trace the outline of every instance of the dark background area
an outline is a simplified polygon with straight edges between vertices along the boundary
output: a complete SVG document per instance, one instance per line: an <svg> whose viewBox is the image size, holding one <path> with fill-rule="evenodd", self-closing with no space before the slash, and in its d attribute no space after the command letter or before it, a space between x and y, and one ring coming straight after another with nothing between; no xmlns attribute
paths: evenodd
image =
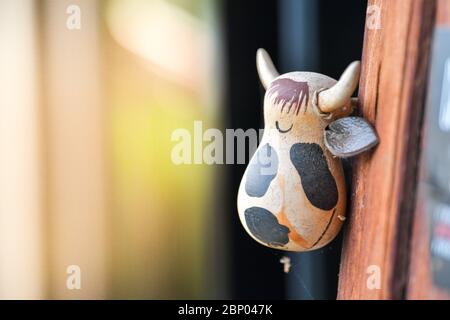
<svg viewBox="0 0 450 320"><path fill-rule="evenodd" d="M361 58L364 30L365 12L368 1L296 0L264 1L249 0L245 1L228 0L223 2L223 29L225 33L226 90L225 97L227 128L258 129L263 127L262 114L262 102L264 92L257 75L255 61L256 50L261 47L265 48L271 55L280 73L295 71L312 71L322 73L337 79L349 63ZM246 233L239 221L236 206L237 191L246 165L226 166L226 173L231 190L228 195L228 207L223 211L229 214L234 213L234 219L225 219L230 225L226 226L229 231L231 264L229 277L231 294L230 298L237 299L332 299L336 298L341 242L341 236L325 248L309 253L287 253L266 248L252 240ZM279 260L287 254L291 257L293 265L290 274L283 273L283 267ZM350 176L350 165L344 164L347 176Z"/></svg>

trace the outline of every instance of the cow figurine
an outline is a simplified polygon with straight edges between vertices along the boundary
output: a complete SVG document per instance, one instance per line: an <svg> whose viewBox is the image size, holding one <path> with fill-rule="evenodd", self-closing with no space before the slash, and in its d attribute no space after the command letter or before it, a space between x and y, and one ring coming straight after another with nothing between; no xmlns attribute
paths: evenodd
<svg viewBox="0 0 450 320"><path fill-rule="evenodd" d="M350 157L369 149L378 143L378 137L370 124L360 117L350 117L356 100L351 98L358 84L360 72L360 62L352 62L338 81L324 75L310 72L295 72L279 75L266 51L260 48L257 53L257 67L260 79L266 90L264 101L264 113L265 129L259 146L249 163L242 180L238 194L238 208L240 220L248 233L258 242L268 247L290 251L310 251L323 247L336 237L345 219L346 205L346 189L342 164L340 158Z"/></svg>

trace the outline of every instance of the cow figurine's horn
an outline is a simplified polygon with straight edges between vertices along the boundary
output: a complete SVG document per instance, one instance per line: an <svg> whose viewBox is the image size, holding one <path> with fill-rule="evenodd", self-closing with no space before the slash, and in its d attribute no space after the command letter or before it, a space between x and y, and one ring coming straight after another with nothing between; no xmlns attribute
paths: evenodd
<svg viewBox="0 0 450 320"><path fill-rule="evenodd" d="M279 76L279 74L274 65L269 55L266 50L262 49L258 49L257 52L257 68L260 80L265 89L267 89L272 81L277 77Z"/></svg>
<svg viewBox="0 0 450 320"><path fill-rule="evenodd" d="M359 81L360 71L361 67L359 61L355 61L349 65L342 75L339 81L332 87L319 93L318 98L318 106L321 111L325 113L330 113L338 109L343 107L350 101L351 97L357 86Z"/></svg>

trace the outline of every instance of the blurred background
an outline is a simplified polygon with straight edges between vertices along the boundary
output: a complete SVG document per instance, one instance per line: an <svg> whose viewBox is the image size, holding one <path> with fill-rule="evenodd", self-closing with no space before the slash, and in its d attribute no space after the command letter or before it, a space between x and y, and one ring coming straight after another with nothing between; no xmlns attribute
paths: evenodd
<svg viewBox="0 0 450 320"><path fill-rule="evenodd" d="M238 186L246 165L174 165L171 160L171 134L175 129L185 128L193 133L194 120L203 120L203 128L262 129L262 98L264 94L256 73L255 60L256 49L263 46L271 53L281 73L296 70L320 72L337 78L351 61L361 59L366 1L298 0L260 1L206 0L0 0L0 298L51 299L181 299L250 298L333 299L336 294L341 239L314 253L290 254L292 269L286 274L280 261L287 254L262 247L250 238L240 225L235 204ZM80 266L81 290L68 290L66 284L70 265Z"/></svg>

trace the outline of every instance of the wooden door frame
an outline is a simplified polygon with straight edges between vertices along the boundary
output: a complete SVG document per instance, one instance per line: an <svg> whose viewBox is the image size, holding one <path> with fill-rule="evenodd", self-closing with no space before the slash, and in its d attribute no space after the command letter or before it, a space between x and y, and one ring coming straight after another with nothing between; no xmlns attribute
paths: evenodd
<svg viewBox="0 0 450 320"><path fill-rule="evenodd" d="M436 0L369 0L369 15L379 14L379 24L367 24L362 64L363 64L359 96L359 112L367 119L375 125L380 138L380 143L376 150L360 157L355 161L350 212L344 237L343 250L338 295L338 299L401 299L405 297L408 280L411 240L415 203L416 188L424 105L428 72L429 54L435 20ZM380 283L374 287L367 283L372 272L379 273ZM377 19L375 15L367 19Z"/></svg>

